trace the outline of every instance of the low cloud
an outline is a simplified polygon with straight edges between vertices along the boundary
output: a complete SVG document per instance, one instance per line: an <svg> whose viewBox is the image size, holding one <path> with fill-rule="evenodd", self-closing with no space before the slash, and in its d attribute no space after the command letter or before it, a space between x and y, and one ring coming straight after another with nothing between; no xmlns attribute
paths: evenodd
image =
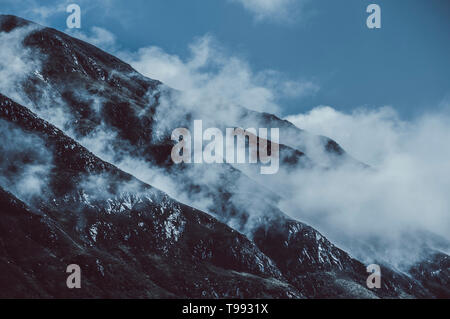
<svg viewBox="0 0 450 319"><path fill-rule="evenodd" d="M5 121L0 119L0 138L2 142L0 145L0 153L4 155L0 157L0 186L12 193L20 199L29 203L41 196L48 190L48 184L50 177L50 173L53 166L53 157L51 152L47 149L43 140L31 134L26 133L19 128Z"/></svg>
<svg viewBox="0 0 450 319"><path fill-rule="evenodd" d="M89 43L104 50L104 51L113 52L116 48L116 39L115 35L106 29L97 26L93 26L87 33L81 31L77 29L67 29L65 32L69 35Z"/></svg>
<svg viewBox="0 0 450 319"><path fill-rule="evenodd" d="M0 32L0 43L2 44L2 48L0 51L0 87L1 93L23 104L26 102L21 91L21 83L31 74L40 75L39 71L41 68L41 64L38 58L40 54L23 46L22 41L27 35L39 28L38 26L25 26L27 27L17 28L8 33L4 32Z"/></svg>
<svg viewBox="0 0 450 319"><path fill-rule="evenodd" d="M441 235L449 239L450 229L450 198L447 193L450 188L450 124L450 112L445 111L423 115L410 121L402 120L393 108L386 107L375 109L359 109L346 114L330 107L318 107L305 114L294 115L286 118L301 128L333 138L345 148L347 152L371 165L371 169L357 169L353 166L343 166L336 169L303 171L287 176L279 176L279 187L285 190L287 195L280 207L299 219L308 221L314 226L328 234L335 240L348 244L348 236L360 240L369 245L382 242L382 249L386 258L386 250L394 258L390 261L395 263L400 252L404 263L408 258L414 260L417 256L412 257L415 252L405 247L404 233L427 230Z"/></svg>
<svg viewBox="0 0 450 319"><path fill-rule="evenodd" d="M160 80L170 87L187 93L182 100L191 100L193 104L204 104L204 101L213 101L210 103L232 106L242 106L252 110L279 113L281 109L279 103L280 98L298 98L313 94L319 90L318 84L308 81L287 79L280 73L273 70L253 71L248 62L240 57L229 54L212 36L206 35L195 40L189 47L190 55L184 59L176 55L169 54L160 48L154 46L143 48L134 53L119 53L118 55L133 66L136 70L151 78ZM214 105L208 106L214 110Z"/></svg>
<svg viewBox="0 0 450 319"><path fill-rule="evenodd" d="M334 139L345 149L351 153L354 157L370 165L377 165L390 156L391 153L396 153L403 146L411 127L412 123L404 122L392 107L383 107L375 109L360 108L355 110L351 113L346 113L340 112L329 106L319 106L304 114L292 115L285 118L298 127L306 130L314 134L324 135Z"/></svg>

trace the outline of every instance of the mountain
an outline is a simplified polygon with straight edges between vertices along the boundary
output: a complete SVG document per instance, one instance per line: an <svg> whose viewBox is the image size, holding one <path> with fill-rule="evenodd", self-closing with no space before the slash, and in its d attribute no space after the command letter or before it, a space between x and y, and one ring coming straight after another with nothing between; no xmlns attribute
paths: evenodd
<svg viewBox="0 0 450 319"><path fill-rule="evenodd" d="M445 295L444 282L437 282L431 287L425 285L430 269L448 271L445 255L409 274L398 271L387 265L383 269L383 289L370 291L365 285L367 274L364 265L334 245L315 229L289 217L277 207L282 195L257 179L248 169L230 165L174 165L170 158L173 143L169 134L174 127L191 127L192 119L203 118L209 127L280 127L280 170L286 172L314 167L329 169L342 165L366 166L351 158L334 140L312 135L273 115L251 111L241 107L224 105L201 112L184 104L182 92L175 91L156 80L146 78L117 58L89 44L52 29L12 16L0 16L0 42L17 50L14 55L27 65L0 85L0 117L7 136L14 135L20 147L5 147L7 156L2 170L5 205L4 213L10 220L17 217L8 214L11 201L23 208L14 223L21 224L31 214L38 224L51 221L48 227L18 228L14 236L24 240L2 254L2 259L18 268L18 278L8 284L23 288L21 296L27 296L27 285L37 285L49 278L50 274L42 274L31 283L25 277L37 271L34 264L45 265L46 252L60 260L52 270L64 274L65 263L75 260L88 269L89 288L79 294L95 297L287 297L432 297ZM69 296L63 279L57 285L34 292L36 296ZM31 245L30 239L39 245L37 256L10 256L21 245ZM49 226L54 232L61 231L58 242L38 241ZM35 187L24 194L18 182L24 180ZM73 246L63 251L58 248L66 241ZM114 292L105 285L124 288ZM217 112L229 115L225 117L209 115ZM27 154L35 154L33 166ZM155 182L163 191L151 187ZM132 279L127 279L119 273L128 274ZM178 198L178 202L161 191Z"/></svg>
<svg viewBox="0 0 450 319"><path fill-rule="evenodd" d="M5 190L0 189L2 260L3 274L16 273L16 277L6 276L2 281L2 295L9 297L44 297L48 296L69 297L267 297L277 298L302 297L301 293L287 283L278 269L255 245L244 236L206 214L175 201L163 193L125 173L98 158L50 124L40 119L27 109L0 95L1 130L18 130L14 134L19 140L12 139L8 142L16 146L26 134L41 140L53 158L48 184L43 188L42 193L35 196L30 207ZM82 267L86 288L72 293L65 286L65 268L74 262ZM29 157L21 166L33 166L38 159ZM100 177L93 182L92 176ZM15 161L9 165L20 165Z"/></svg>

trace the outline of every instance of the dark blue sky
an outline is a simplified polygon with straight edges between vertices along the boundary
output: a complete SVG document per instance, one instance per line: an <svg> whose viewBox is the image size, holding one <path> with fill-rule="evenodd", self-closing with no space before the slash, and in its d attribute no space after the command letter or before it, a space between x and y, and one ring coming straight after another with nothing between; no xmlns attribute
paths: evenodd
<svg viewBox="0 0 450 319"><path fill-rule="evenodd" d="M407 117L435 108L445 99L450 99L450 0L330 0L308 1L293 21L285 23L268 19L256 21L253 15L240 4L225 0L104 0L100 1L70 1L82 5L82 28L87 29L93 26L102 27L114 33L121 48L131 50L151 45L159 46L170 54L176 54L182 57L188 54L188 46L194 38L208 33L213 35L230 53L246 58L254 70L274 69L293 79L313 80L321 88L315 95L301 98L282 101L283 115L304 112L318 105L330 105L339 110L348 111L359 106L376 107L391 104L402 116ZM0 0L2 13L11 13L36 20L36 11L29 10L31 6L56 7L66 1L22 1ZM382 11L382 29L371 30L366 27L366 6L371 3L379 4ZM66 12L62 12L45 18L46 24L64 31Z"/></svg>

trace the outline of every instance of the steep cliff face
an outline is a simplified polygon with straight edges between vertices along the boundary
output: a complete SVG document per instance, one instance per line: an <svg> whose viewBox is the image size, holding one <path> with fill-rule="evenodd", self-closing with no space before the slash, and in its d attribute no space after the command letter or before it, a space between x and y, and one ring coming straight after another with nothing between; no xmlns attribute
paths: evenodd
<svg viewBox="0 0 450 319"><path fill-rule="evenodd" d="M156 80L148 79L117 58L91 45L49 28L45 28L13 16L0 16L0 33L22 50L29 67L23 74L13 76L8 84L3 83L0 92L15 98L16 103L4 95L0 95L0 119L39 138L50 154L49 173L39 195L21 199L44 219L52 220L72 241L95 256L107 256L100 263L85 256L78 259L93 277L92 290L82 292L88 295L115 296L112 288L116 284L123 288L117 296L232 297L375 297L433 296L436 290L428 290L417 280L387 269L386 284L381 291L370 291L365 286L365 266L334 245L314 229L285 215L276 204L281 195L231 165L174 165L169 156L173 143L170 138L171 129L182 126L188 127L194 116L208 117L182 105L178 93ZM212 122L217 127L280 127L281 170L287 171L315 167L328 168L342 164L362 165L348 156L337 143L325 137L313 136L272 115L239 108L228 110L235 116ZM149 185L152 181L144 171L159 172L170 181L174 194L182 194L185 204L198 207L209 214L179 203ZM136 279L127 286L119 273L123 271ZM79 256L60 251L55 255L66 260ZM318 145L320 155L308 153L311 144ZM56 288L38 293L60 296ZM137 287L128 296L125 291L133 285ZM164 116L171 119L170 127L165 126ZM143 170L129 168L135 164L141 165ZM52 247L42 245L41 249L51 251ZM132 172L134 177L116 167Z"/></svg>

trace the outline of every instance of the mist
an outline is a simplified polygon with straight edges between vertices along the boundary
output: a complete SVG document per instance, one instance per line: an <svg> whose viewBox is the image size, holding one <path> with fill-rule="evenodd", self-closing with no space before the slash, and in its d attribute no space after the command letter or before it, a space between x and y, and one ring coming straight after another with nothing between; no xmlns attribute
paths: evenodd
<svg viewBox="0 0 450 319"><path fill-rule="evenodd" d="M321 170L303 171L291 176L282 176L284 190L291 190L279 206L295 217L309 222L314 226L328 234L335 240L348 243L348 236L374 244L384 243L383 250L402 251L411 259L420 252L405 248L406 241L413 241L414 235L417 231L416 240L420 241L421 236L420 232L426 230L450 239L450 198L448 194L450 187L450 143L450 113L448 108L444 108L438 113L426 113L408 121L402 120L392 107L384 107L371 109L361 108L349 113L340 112L330 107L317 107L307 113L286 117L294 124L313 133L325 135L334 139L344 147L348 153L370 165L371 169L357 169L353 166L344 165L330 170ZM357 255L368 255L370 251L357 251ZM397 261L394 253L391 262Z"/></svg>
<svg viewBox="0 0 450 319"><path fill-rule="evenodd" d="M36 136L25 132L19 128L1 119L0 120L0 138L2 142L0 145L0 175L0 186L13 194L18 198L28 203L32 203L35 199L39 199L48 189L48 185L50 178L50 173L53 166L52 153L47 149L43 140Z"/></svg>

